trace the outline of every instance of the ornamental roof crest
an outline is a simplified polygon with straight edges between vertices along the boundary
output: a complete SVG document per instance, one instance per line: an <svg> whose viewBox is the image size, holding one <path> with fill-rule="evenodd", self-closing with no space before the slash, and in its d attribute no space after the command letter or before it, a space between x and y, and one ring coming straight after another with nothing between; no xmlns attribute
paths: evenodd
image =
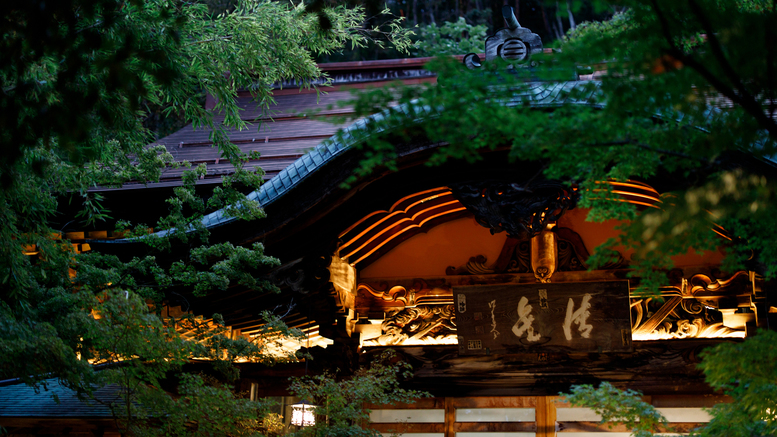
<svg viewBox="0 0 777 437"><path fill-rule="evenodd" d="M500 29L493 35L487 38L485 44L485 61L491 61L497 58L501 58L506 61L519 64L527 64L532 54L542 53L543 49L541 38L527 28L521 27L511 6L503 6L502 13L507 27ZM473 69L481 67L481 61L478 55L474 53L470 53L464 56L463 62L468 68Z"/></svg>

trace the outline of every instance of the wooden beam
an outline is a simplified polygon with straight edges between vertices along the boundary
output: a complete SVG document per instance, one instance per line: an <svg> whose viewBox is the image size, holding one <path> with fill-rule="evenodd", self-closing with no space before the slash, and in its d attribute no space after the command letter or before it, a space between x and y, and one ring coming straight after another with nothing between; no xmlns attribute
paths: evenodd
<svg viewBox="0 0 777 437"><path fill-rule="evenodd" d="M407 423L400 422L396 423L371 423L368 427L379 432L388 434L393 433L403 434L408 433L441 433L445 432L445 424L441 423Z"/></svg>
<svg viewBox="0 0 777 437"><path fill-rule="evenodd" d="M535 423L529 422L456 422L454 425L454 431L457 432L535 432L537 429ZM541 436L538 432L537 437Z"/></svg>
<svg viewBox="0 0 777 437"><path fill-rule="evenodd" d="M516 396L498 396L496 397L461 397L453 398L453 403L455 408L471 409L472 408L535 408L536 397Z"/></svg>
<svg viewBox="0 0 777 437"><path fill-rule="evenodd" d="M594 422L558 422L559 431L565 432L588 433L613 432L632 432L632 429L623 424L611 422L606 423ZM675 422L667 424L669 426L660 426L654 431L661 433L688 433L693 430L701 427L705 425L704 423L685 423ZM542 436L538 431L537 437ZM553 437L553 433L546 435Z"/></svg>
<svg viewBox="0 0 777 437"><path fill-rule="evenodd" d="M554 396L538 396L536 399L535 413L536 431L536 437L554 437L556 434L556 409L555 400L558 398Z"/></svg>
<svg viewBox="0 0 777 437"><path fill-rule="evenodd" d="M694 395L671 394L663 395L651 395L651 404L657 408L710 408L719 403L729 403L733 402L733 397L716 394Z"/></svg>
<svg viewBox="0 0 777 437"><path fill-rule="evenodd" d="M456 408L454 404L454 398L450 397L445 397L445 432L444 437L455 437L456 433L455 423L456 421Z"/></svg>

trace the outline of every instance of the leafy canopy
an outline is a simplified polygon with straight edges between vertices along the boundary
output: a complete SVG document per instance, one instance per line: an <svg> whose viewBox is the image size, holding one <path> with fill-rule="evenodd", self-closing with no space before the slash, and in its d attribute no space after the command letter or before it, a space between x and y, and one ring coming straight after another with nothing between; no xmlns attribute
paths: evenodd
<svg viewBox="0 0 777 437"><path fill-rule="evenodd" d="M418 40L414 52L421 56L432 56L463 55L474 52L479 53L483 51L485 44L487 25L471 25L467 23L464 17L460 17L455 21L446 22L439 26L434 23L422 26L417 29Z"/></svg>
<svg viewBox="0 0 777 437"><path fill-rule="evenodd" d="M747 268L772 279L777 274L774 182L768 178L774 171L777 84L772 79L777 63L774 47L775 10L765 2L739 2L732 0L631 0L622 3L628 10L603 23L584 23L571 33L553 54L534 55L530 64L508 65L499 59L471 72L452 59L440 59L429 67L438 73L438 84L377 90L355 98L356 118L384 111L364 130L363 163L351 181L380 167L395 167L396 154L389 138L426 139L431 143L444 145L433 150L428 165L437 165L453 159L477 162L484 153L506 149L510 160L538 162L538 174L519 175L525 181L541 175L579 185L582 196L580 206L591 208L589 220L628 219L620 238L606 246L623 245L637 249L631 265L637 268L643 290L656 290L673 264L670 257L690 250L706 250L728 244L726 269ZM664 195L661 209L644 211L639 215L632 205L608 200L618 196L600 186L599 181L650 180ZM591 260L592 265L607 263L609 251L598 251ZM596 80L575 81L579 75L595 73ZM723 240L710 230L714 227L727 237ZM385 110L396 100L401 106Z"/></svg>
<svg viewBox="0 0 777 437"><path fill-rule="evenodd" d="M364 408L364 403L383 405L398 403L412 403L417 399L429 395L428 393L400 388L400 380L412 376L412 367L407 363L398 361L392 351L386 351L376 357L369 368L362 368L350 377L344 378L329 374L324 374L293 379L290 389L295 395L316 406L316 414L319 418L314 426L306 427L291 435L295 437L380 436L380 432L366 427L370 422L370 410Z"/></svg>
<svg viewBox="0 0 777 437"><path fill-rule="evenodd" d="M472 72L444 58L430 67L439 73L438 84L424 87L383 89L356 98L357 117L382 112L364 131L364 161L352 181L376 168L396 166L396 153L387 133L410 142L420 137L442 146L433 151L428 164L437 165L453 159L477 162L485 151L506 150L512 160L537 162L538 174L520 175L526 181L541 176L577 183L582 194L581 206L591 208L590 220L627 219L619 239L607 245L625 244L637 249L633 262L643 290L654 291L665 282L672 255L725 246L727 270L746 268L772 279L777 275L777 248L774 169L777 83L774 79L777 63L774 2L727 0L628 0L617 3L626 10L604 23L584 23L571 32L552 55L536 56L531 67L494 62ZM702 366L710 386L734 397L734 402L712 408L713 420L696 433L706 436L775 435L774 350L775 332L763 332L741 343L727 343L705 351ZM598 389L588 386L575 387L566 400L596 409L606 420L625 422L638 437L665 431L664 418L632 392L621 392L604 382ZM660 209L639 212L627 204L607 200L615 194L598 188L596 181L630 179L650 180L665 195ZM592 264L607 262L605 250L593 255ZM597 79L573 82L581 74ZM386 110L393 100L405 106ZM712 231L713 226L727 238L719 239Z"/></svg>
<svg viewBox="0 0 777 437"><path fill-rule="evenodd" d="M702 437L724 436L741 437L773 435L777 432L777 418L775 414L775 401L777 394L777 372L772 364L777 356L777 333L763 330L743 343L724 343L702 352L703 360L700 366L704 372L706 381L714 389L732 397L732 402L718 404L708 410L712 419L703 426L693 431L691 435ZM635 437L647 437L659 432L672 432L666 421L656 409L640 399L641 393L630 390L621 391L604 381L598 388L588 385L575 386L564 398L573 405L593 408L602 418L602 422L623 422Z"/></svg>
<svg viewBox="0 0 777 437"><path fill-rule="evenodd" d="M295 357L268 354L277 340L300 333L287 329L275 314L265 314L265 331L252 338L234 338L217 315L201 320L188 313L178 318L162 318L162 309L172 295L222 293L235 286L277 292L265 275L280 262L265 253L261 243L240 248L228 243L208 245L202 216L219 207L240 218L257 219L265 215L260 206L241 194L260 185L263 173L243 168L249 156L228 140L228 129L256 128L242 119L235 98L239 90L249 90L259 108L270 111L272 84L290 79L308 87L322 75L313 58L317 55L364 44L375 32L360 27L365 18L362 8L321 8L312 14L301 4L243 0L230 12L211 17L204 3L170 0L64 0L53 2L3 2L0 6L0 109L0 235L0 379L18 377L37 388L52 376L87 397L98 387L120 386L121 399L111 405L123 432L129 435L241 435L256 432L261 405L237 398L228 385L239 375L231 364L238 359L270 363ZM142 238L149 243L148 253L128 260L102 253L78 253L53 224L61 198L80 203L83 209L73 227L90 226L109 217L91 187L115 187L129 181L153 182L174 159L162 148L146 147L156 135L143 124L158 107L198 127L211 127L213 144L236 169L209 200L199 198L193 189L202 166L187 172L169 202L169 213L156 226L169 232ZM191 246L186 258L162 262L158 250L169 247L174 237ZM391 20L379 34L403 50L410 44L399 23ZM212 362L214 379L183 372L183 365L196 358ZM147 226L121 224L128 237L146 235ZM206 110L201 103L207 93L217 99L215 111ZM165 416L164 428L150 419ZM179 332L186 331L189 342Z"/></svg>

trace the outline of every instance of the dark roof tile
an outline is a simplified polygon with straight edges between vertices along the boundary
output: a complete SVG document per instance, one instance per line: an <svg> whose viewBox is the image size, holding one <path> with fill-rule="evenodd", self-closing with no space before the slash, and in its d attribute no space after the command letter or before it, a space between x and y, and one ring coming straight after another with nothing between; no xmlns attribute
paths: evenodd
<svg viewBox="0 0 777 437"><path fill-rule="evenodd" d="M47 379L46 388L42 388L36 393L35 389L23 383L14 384L0 387L0 417L8 418L13 417L39 417L43 418L64 417L112 417L108 404L122 404L119 386L111 385L95 389L92 400L79 400L76 392L59 384L56 379Z"/></svg>

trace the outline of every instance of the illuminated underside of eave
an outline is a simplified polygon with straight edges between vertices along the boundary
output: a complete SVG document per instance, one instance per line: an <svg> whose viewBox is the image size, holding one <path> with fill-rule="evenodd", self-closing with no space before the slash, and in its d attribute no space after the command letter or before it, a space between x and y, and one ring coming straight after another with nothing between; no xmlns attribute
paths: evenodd
<svg viewBox="0 0 777 437"><path fill-rule="evenodd" d="M324 348L333 344L332 340L320 335L320 325L311 323L306 319L301 319L292 314L291 319L286 321L287 327L301 331L302 337L289 337L277 332L268 331L267 326L262 323L248 328L238 329L228 326L222 335L227 335L233 339L241 338L256 344L262 348L262 355L275 360L287 360L296 361L295 353L302 348L320 347ZM191 341L201 341L195 335L195 331L176 324L176 330L182 338ZM209 327L213 330L218 329L211 319L205 319L201 317L196 317L197 321ZM262 361L260 359L248 360L240 358L236 362Z"/></svg>
<svg viewBox="0 0 777 437"><path fill-rule="evenodd" d="M363 267L373 261L405 240L432 227L468 215L467 209L454 196L448 187L440 187L422 191L404 197L395 203L387 210L374 211L357 221L339 235L341 243L338 252L338 256L347 260L351 265ZM658 208L657 204L661 203L660 194L650 186L644 183L635 181L618 182L614 181L606 181L601 183L610 185L611 192L619 197L610 200L633 204L639 207L649 207Z"/></svg>

